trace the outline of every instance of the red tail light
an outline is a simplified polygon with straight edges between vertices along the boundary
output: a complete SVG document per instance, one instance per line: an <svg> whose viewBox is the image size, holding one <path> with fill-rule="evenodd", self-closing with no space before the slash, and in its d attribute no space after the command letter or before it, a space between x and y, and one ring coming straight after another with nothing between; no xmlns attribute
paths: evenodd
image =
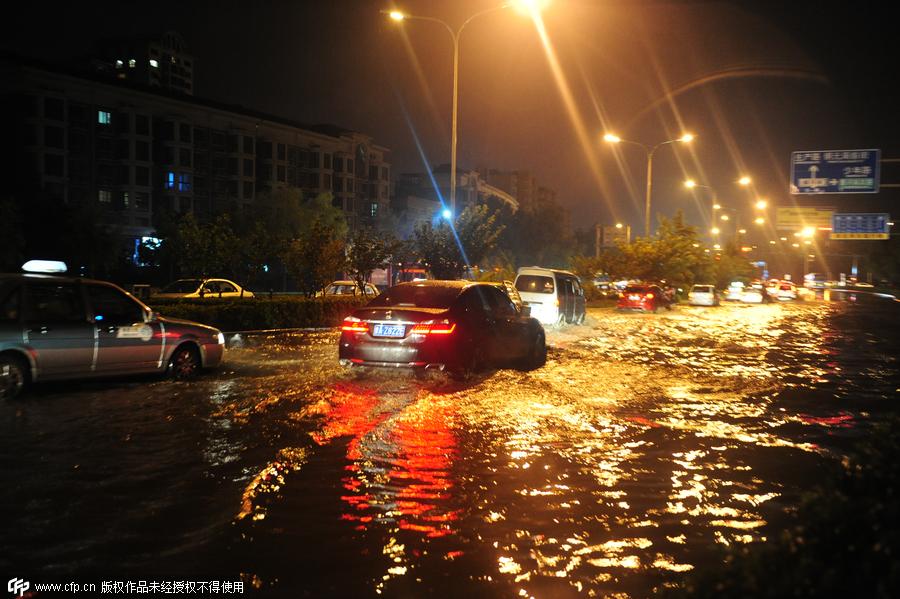
<svg viewBox="0 0 900 599"><path fill-rule="evenodd" d="M351 316L344 319L341 329L342 331L355 332L368 332L369 328L368 324L355 317Z"/></svg>
<svg viewBox="0 0 900 599"><path fill-rule="evenodd" d="M440 321L427 321L415 325L412 330L412 334L426 334L447 335L454 332L456 324L447 320Z"/></svg>

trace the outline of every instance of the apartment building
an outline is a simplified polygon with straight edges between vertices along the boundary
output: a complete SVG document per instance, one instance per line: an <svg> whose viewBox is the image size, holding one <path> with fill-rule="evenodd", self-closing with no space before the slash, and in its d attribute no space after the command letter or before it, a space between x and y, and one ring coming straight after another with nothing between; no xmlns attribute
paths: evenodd
<svg viewBox="0 0 900 599"><path fill-rule="evenodd" d="M102 76L65 72L43 65L0 60L0 104L4 130L7 134L2 168L8 185L22 202L39 195L72 205L88 205L97 209L103 222L124 237L152 236L154 216L166 210L182 213L191 211L204 220L236 205L252 211L257 194L281 184L298 190L307 198L326 192L332 192L334 205L344 210L351 227L378 217L388 207L391 176L388 149L375 143L370 135L330 125L308 126L285 119L185 95L174 95L147 85L132 85L129 80L111 81Z"/></svg>

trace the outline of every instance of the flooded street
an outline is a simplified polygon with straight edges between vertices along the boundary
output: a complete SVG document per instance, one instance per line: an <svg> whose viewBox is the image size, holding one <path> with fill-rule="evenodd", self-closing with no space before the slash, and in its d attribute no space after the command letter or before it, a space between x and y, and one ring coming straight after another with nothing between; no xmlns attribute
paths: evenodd
<svg viewBox="0 0 900 599"><path fill-rule="evenodd" d="M548 331L550 350L546 366L533 372L500 369L460 383L438 374L343 369L337 365L337 331L326 331L246 337L227 354L225 367L188 384L150 378L43 386L24 398L0 405L3 513L7 514L0 564L6 573L35 581L170 580L237 580L264 596L647 596L678 581L718 545L748 543L777 533L780 520L824 471L886 415L895 413L900 379L900 320L897 306L807 303L708 308L682 306L661 315L622 314L606 309L591 309L586 324Z"/></svg>

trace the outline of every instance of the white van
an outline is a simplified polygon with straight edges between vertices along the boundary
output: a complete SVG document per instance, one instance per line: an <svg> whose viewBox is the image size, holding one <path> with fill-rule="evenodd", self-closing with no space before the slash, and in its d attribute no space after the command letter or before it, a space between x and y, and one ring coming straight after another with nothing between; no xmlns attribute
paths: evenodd
<svg viewBox="0 0 900 599"><path fill-rule="evenodd" d="M524 303L531 308L531 316L537 319L543 324L584 323L586 308L584 293L577 276L568 271L535 267L519 267L514 284Z"/></svg>

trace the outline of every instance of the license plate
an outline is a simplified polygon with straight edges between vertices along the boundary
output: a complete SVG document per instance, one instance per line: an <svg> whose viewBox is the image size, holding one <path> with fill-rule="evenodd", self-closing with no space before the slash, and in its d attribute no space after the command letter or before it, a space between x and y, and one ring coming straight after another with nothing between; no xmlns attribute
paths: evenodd
<svg viewBox="0 0 900 599"><path fill-rule="evenodd" d="M642 298L640 296L636 295L629 295L628 298L629 300L634 301L638 301Z"/></svg>
<svg viewBox="0 0 900 599"><path fill-rule="evenodd" d="M386 337L399 338L404 336L405 332L405 325L374 324L373 329L373 336L380 337Z"/></svg>

